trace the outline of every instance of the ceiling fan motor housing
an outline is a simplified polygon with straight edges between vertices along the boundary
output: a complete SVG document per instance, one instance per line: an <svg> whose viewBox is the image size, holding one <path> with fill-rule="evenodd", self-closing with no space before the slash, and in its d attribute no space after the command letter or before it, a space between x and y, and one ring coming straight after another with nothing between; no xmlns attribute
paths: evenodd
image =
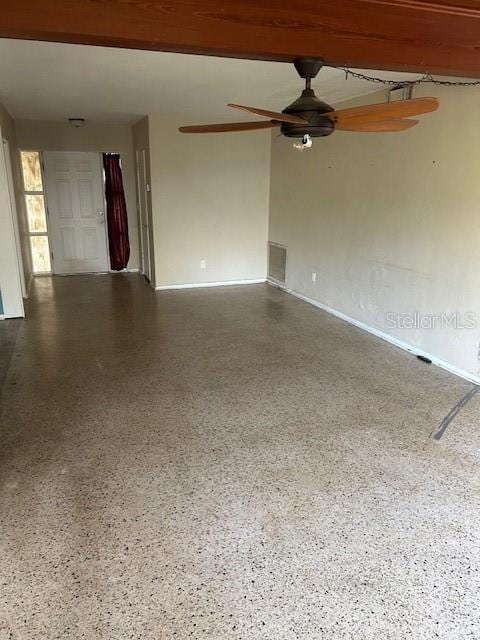
<svg viewBox="0 0 480 640"><path fill-rule="evenodd" d="M313 137L322 137L327 136L334 132L335 128L333 123L325 114L334 110L332 107L318 98L312 89L304 89L300 97L282 111L283 113L295 115L302 117L307 121L305 124L299 124L281 123L281 131L283 135L293 138L302 138L307 134Z"/></svg>

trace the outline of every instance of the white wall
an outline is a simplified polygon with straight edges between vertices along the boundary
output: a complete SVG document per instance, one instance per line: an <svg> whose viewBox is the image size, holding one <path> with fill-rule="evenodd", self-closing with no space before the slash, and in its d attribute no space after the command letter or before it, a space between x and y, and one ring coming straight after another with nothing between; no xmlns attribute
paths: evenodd
<svg viewBox="0 0 480 640"><path fill-rule="evenodd" d="M17 144L17 139L14 121L4 107L0 103L0 126L2 133L2 137L8 141L9 152L10 158L17 213L20 248L21 258L24 275L24 281L26 284L26 292L28 295L28 289L32 275L32 271L30 251L28 229L23 191L23 182Z"/></svg>
<svg viewBox="0 0 480 640"><path fill-rule="evenodd" d="M20 248L17 244L15 229L16 220L15 207L13 199L13 190L9 182L10 158L6 150L7 142L3 144L2 133L0 128L0 315L4 318L24 317L24 312L20 272L19 253Z"/></svg>
<svg viewBox="0 0 480 640"><path fill-rule="evenodd" d="M473 312L480 319L480 89L422 88L416 95L438 95L441 106L438 112L422 117L419 125L408 132L381 134L336 132L328 138L315 140L311 150L300 153L293 151L291 141L272 135L270 239L288 247L287 287L428 353L445 362L474 376L480 374L479 351L480 328L465 330L451 328L421 329L391 329L386 317L387 312L432 314ZM382 93L362 102L384 101L387 97ZM317 283L312 283L312 272L317 272Z"/></svg>
<svg viewBox="0 0 480 640"><path fill-rule="evenodd" d="M135 269L139 267L138 217L136 204L135 165L133 147L132 128L127 125L87 124L80 128L75 128L65 122L59 122L24 120L16 120L17 143L20 149L63 151L84 151L115 152L120 153L121 157L123 178L128 216L130 247L130 259L128 265L128 269Z"/></svg>
<svg viewBox="0 0 480 640"><path fill-rule="evenodd" d="M266 277L266 250L268 227L269 176L270 162L270 136L268 131L221 134L205 134L191 135L178 133L178 126L184 122L168 121L157 115L151 115L149 119L156 286L261 279ZM206 261L206 270L200 268L201 259Z"/></svg>

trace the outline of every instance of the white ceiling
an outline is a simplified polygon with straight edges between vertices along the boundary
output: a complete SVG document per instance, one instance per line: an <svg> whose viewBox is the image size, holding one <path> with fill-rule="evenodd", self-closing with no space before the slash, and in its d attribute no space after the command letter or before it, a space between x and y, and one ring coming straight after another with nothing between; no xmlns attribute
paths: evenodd
<svg viewBox="0 0 480 640"><path fill-rule="evenodd" d="M0 100L13 117L25 119L62 120L72 117L82 117L89 121L116 123L130 123L149 113L160 113L166 116L178 115L188 124L195 123L253 119L246 114L226 108L225 103L232 102L271 109L280 111L299 95L303 84L291 64L188 55L30 41L0 39ZM313 83L318 95L333 105L349 98L377 91L379 86L361 80L345 79L344 71L325 67ZM410 78L410 74L370 72L386 78Z"/></svg>

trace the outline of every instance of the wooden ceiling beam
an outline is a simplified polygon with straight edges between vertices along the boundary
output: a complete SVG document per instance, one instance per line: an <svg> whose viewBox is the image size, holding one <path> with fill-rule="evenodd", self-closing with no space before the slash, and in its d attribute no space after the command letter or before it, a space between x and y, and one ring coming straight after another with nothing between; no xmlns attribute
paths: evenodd
<svg viewBox="0 0 480 640"><path fill-rule="evenodd" d="M480 77L480 2L474 0L126 0L0 0L0 37L6 37L223 56L267 60L290 61L299 56L322 57L331 65L431 73L457 76Z"/></svg>

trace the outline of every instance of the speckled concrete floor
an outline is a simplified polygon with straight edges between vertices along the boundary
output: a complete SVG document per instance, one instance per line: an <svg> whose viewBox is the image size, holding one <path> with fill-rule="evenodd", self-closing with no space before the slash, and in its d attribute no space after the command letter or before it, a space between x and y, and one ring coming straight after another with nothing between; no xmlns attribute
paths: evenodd
<svg viewBox="0 0 480 640"><path fill-rule="evenodd" d="M470 385L267 285L155 293L136 275L38 279L28 310L30 316L18 331L3 390L2 436L1 579L0 640L109 639L327 640L480 639L480 499L479 494L480 394L474 397L437 444L428 435Z"/></svg>

